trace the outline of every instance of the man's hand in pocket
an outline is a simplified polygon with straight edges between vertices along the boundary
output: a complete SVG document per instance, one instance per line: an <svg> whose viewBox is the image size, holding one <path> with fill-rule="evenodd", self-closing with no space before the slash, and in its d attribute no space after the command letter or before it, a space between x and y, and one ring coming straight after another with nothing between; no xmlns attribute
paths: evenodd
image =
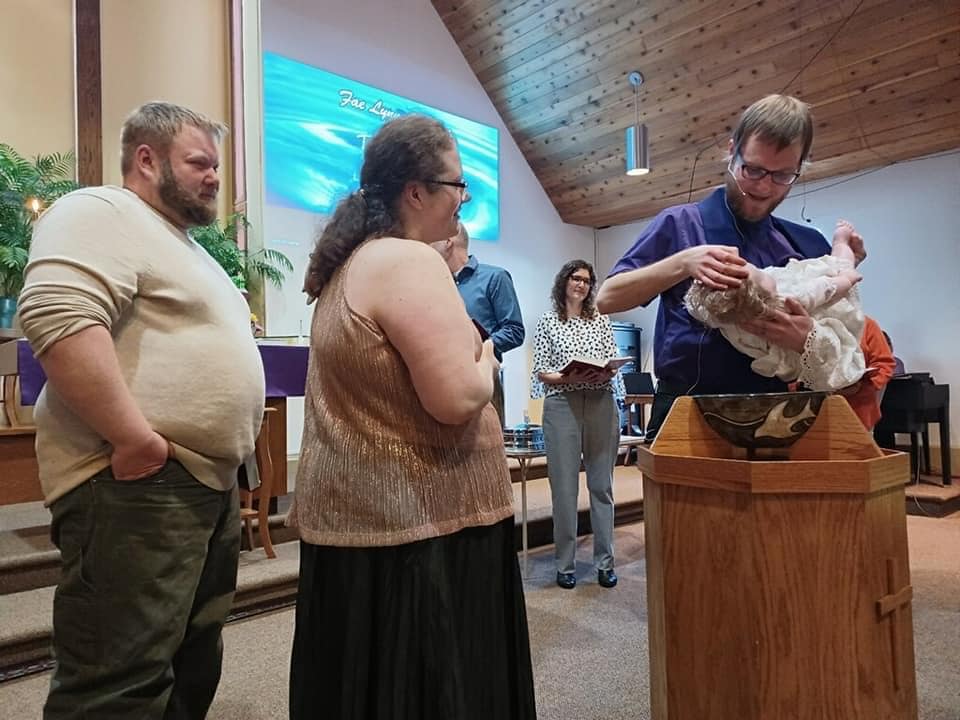
<svg viewBox="0 0 960 720"><path fill-rule="evenodd" d="M134 480L149 476L159 472L173 455L173 449L170 443L158 433L153 432L141 442L123 446L116 446L111 457L111 467L116 480Z"/></svg>

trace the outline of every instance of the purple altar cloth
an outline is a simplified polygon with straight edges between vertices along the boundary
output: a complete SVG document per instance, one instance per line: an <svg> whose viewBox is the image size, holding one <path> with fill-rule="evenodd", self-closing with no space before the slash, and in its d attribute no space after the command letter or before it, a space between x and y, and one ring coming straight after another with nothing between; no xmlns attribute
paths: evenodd
<svg viewBox="0 0 960 720"><path fill-rule="evenodd" d="M309 347L305 345L278 345L258 344L265 371L266 398L291 397L301 397L305 395L305 388L309 351Z"/></svg>
<svg viewBox="0 0 960 720"><path fill-rule="evenodd" d="M304 395L309 350L308 346L258 344L265 371L266 398L272 398ZM22 405L34 405L46 378L41 366L34 357L28 341L19 339L17 350Z"/></svg>

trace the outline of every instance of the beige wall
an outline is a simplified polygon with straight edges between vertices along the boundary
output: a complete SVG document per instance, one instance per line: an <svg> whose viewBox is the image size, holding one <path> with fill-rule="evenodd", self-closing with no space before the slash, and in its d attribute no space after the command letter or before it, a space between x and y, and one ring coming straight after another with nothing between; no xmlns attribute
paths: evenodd
<svg viewBox="0 0 960 720"><path fill-rule="evenodd" d="M121 179L119 167L119 135L123 120L132 109L147 101L164 100L184 105L224 122L229 122L229 24L228 3L223 0L101 0L101 28L104 182L117 185ZM220 214L227 214L230 197L230 138L221 148L221 181Z"/></svg>
<svg viewBox="0 0 960 720"><path fill-rule="evenodd" d="M7 143L26 156L74 150L74 114L72 0L0 0L0 113L0 142Z"/></svg>
<svg viewBox="0 0 960 720"><path fill-rule="evenodd" d="M102 101L104 182L119 184L119 132L124 118L133 108L149 100L163 99L189 106L222 121L229 122L229 17L227 0L101 0ZM73 0L0 0L0 142L8 143L26 155L75 150L73 35ZM225 216L230 198L230 139L222 147L222 186L220 212Z"/></svg>

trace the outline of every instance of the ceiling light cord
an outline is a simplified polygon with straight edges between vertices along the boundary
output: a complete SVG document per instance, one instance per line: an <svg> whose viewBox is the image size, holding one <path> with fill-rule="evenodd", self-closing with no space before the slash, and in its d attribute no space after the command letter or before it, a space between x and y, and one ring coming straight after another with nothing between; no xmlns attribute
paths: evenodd
<svg viewBox="0 0 960 720"><path fill-rule="evenodd" d="M785 94L787 90L814 61L833 41L835 38L855 15L863 4L864 0L860 0L856 6L843 20L833 33L814 54L781 89L780 94ZM691 202L695 179L695 173L699 158L708 149L714 146L716 136L714 135L711 143L702 147L695 156L691 170L687 202Z"/></svg>
<svg viewBox="0 0 960 720"><path fill-rule="evenodd" d="M786 84L780 92L780 94L785 94L789 88L799 77L815 60L833 41L858 11L863 4L864 0L860 0L854 9L847 15L834 32L827 40L801 68L797 72Z"/></svg>
<svg viewBox="0 0 960 720"><path fill-rule="evenodd" d="M631 74L630 81L634 91L635 121L636 126L640 124L639 111L639 88L643 81L642 74L635 72ZM634 83L634 76L638 75L639 79Z"/></svg>

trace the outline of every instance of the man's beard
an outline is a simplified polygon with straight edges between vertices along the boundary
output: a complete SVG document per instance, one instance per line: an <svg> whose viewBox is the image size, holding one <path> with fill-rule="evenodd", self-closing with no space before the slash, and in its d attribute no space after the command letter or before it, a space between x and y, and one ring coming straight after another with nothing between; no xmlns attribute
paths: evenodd
<svg viewBox="0 0 960 720"><path fill-rule="evenodd" d="M733 213L739 218L749 222L759 222L770 216L773 212L786 198L787 194L777 199L768 199L765 204L765 209L759 216L748 214L744 206L744 200L746 199L739 188L733 180L728 177L725 181L725 186L727 201Z"/></svg>
<svg viewBox="0 0 960 720"><path fill-rule="evenodd" d="M185 222L186 227L192 227L208 225L217 218L216 202L205 203L201 200L193 197L178 183L172 171L172 167L169 160L164 160L161 165L161 176L158 190L160 198L170 210Z"/></svg>

